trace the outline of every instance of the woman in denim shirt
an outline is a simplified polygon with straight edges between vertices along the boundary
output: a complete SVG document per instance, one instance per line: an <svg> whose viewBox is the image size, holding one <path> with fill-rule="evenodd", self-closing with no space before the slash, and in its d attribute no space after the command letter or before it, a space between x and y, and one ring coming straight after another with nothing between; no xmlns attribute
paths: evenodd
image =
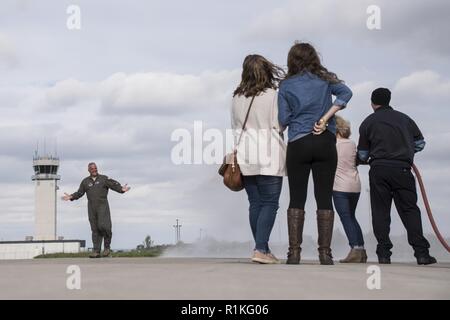
<svg viewBox="0 0 450 320"><path fill-rule="evenodd" d="M318 55L313 46L307 43L295 43L288 55L288 73L286 79L281 82L278 96L279 120L281 126L288 127L287 170L289 183L290 197L288 216L289 247L287 264L296 264L300 263L300 257L308 182L310 171L312 171L315 197L317 205L318 245L320 263L328 265L333 264L330 245L332 236L334 216L332 201L333 185L337 163L335 113L344 108L352 96L351 90L334 74L322 66ZM336 97L333 103L332 96Z"/></svg>

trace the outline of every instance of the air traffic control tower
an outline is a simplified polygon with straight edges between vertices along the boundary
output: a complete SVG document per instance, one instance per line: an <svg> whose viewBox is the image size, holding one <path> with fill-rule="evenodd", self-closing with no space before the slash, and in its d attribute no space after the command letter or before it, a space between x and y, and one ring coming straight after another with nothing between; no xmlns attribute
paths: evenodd
<svg viewBox="0 0 450 320"><path fill-rule="evenodd" d="M40 156L36 150L33 160L34 175L31 177L35 184L35 209L34 213L35 219L35 230L34 236L26 236L24 241L11 240L7 241L0 241L0 260L23 259L32 259L39 255L57 253L78 253L86 250L86 240L65 240L64 237L57 237L57 194L58 186L57 184L61 177L57 174L60 162L59 158L51 155Z"/></svg>
<svg viewBox="0 0 450 320"><path fill-rule="evenodd" d="M57 192L58 188L57 183L60 178L59 174L57 176L59 165L59 158L50 155L40 156L36 153L33 159L33 166L35 174L31 177L35 183L35 240L57 240Z"/></svg>

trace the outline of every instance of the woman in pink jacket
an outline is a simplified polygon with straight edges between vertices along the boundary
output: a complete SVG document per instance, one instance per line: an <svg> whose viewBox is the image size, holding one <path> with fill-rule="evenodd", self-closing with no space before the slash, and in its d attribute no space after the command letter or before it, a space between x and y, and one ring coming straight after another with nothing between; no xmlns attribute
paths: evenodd
<svg viewBox="0 0 450 320"><path fill-rule="evenodd" d="M337 140L336 144L338 157L338 161L333 189L333 197L334 205L342 223L351 248L350 252L346 258L339 261L342 263L364 263L368 260L364 246L364 241L361 229L355 215L357 204L360 196L361 186L360 180L356 164L356 144L349 138L351 134L350 123L339 116L335 116L336 120L336 126Z"/></svg>

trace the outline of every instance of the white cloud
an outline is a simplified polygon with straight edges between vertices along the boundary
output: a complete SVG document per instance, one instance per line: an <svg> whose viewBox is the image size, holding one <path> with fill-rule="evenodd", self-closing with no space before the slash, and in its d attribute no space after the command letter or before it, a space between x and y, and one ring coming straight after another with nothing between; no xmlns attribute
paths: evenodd
<svg viewBox="0 0 450 320"><path fill-rule="evenodd" d="M373 90L377 88L377 83L373 81L366 81L364 82L350 85L353 95L351 100L346 109L344 109L343 113L349 116L354 124L360 123L365 117L369 115L372 111L370 104L370 97ZM353 132L357 132L356 128L354 128Z"/></svg>
<svg viewBox="0 0 450 320"><path fill-rule="evenodd" d="M98 84L90 84L82 82L76 79L67 79L58 82L53 86L45 90L46 98L48 103L52 106L60 107L67 106L71 106L76 104L81 101L89 99L95 99L96 95L98 91Z"/></svg>
<svg viewBox="0 0 450 320"><path fill-rule="evenodd" d="M290 1L285 5L267 12L256 17L251 23L245 36L251 38L263 39L274 38L297 38L312 37L325 34L331 30L343 30L355 27L359 23L364 23L365 7L363 2L359 1L352 2L344 1L319 0L314 2L308 1Z"/></svg>
<svg viewBox="0 0 450 320"><path fill-rule="evenodd" d="M353 96L348 106L342 113L343 116L348 118L352 123L353 127L353 132L357 133L357 129L362 120L372 112L370 101L371 94L373 90L379 87L389 87L392 93L391 105L396 109L407 114L417 122L420 128L428 134L444 134L449 132L448 125L442 119L450 117L450 109L445 107L446 103L450 98L450 78L433 70L417 70L401 77L390 85L387 83L371 80L349 85L353 92Z"/></svg>
<svg viewBox="0 0 450 320"><path fill-rule="evenodd" d="M86 157L91 154L100 157L125 157L129 154L144 154L148 152L160 155L164 152L169 153L169 144L170 134L175 128L192 126L190 119L201 119L205 121L216 118L222 119L216 110L227 114L232 92L239 76L238 71L226 71L204 72L198 75L161 73L144 73L132 74L116 73L98 82L86 82L75 79L66 79L49 86L1 87L0 94L3 121L0 121L0 144L5 155L25 155L31 153L38 140L48 137L52 142L57 135L60 150L70 157ZM147 137L152 137L152 143L148 143ZM26 153L18 151L29 149ZM183 119L177 116L183 114ZM13 139L16 144L10 144Z"/></svg>
<svg viewBox="0 0 450 320"><path fill-rule="evenodd" d="M32 223L34 218L34 196L33 187L31 181L26 185L22 183L9 181L0 183L0 187L3 189L2 194L0 197L0 225L5 225L12 222L18 223ZM5 159L1 158L0 162L5 165L12 162L12 159Z"/></svg>
<svg viewBox="0 0 450 320"><path fill-rule="evenodd" d="M200 111L207 107L212 108L226 104L239 77L239 71L235 71L204 72L199 75L164 73L136 73L132 74L116 73L101 81L89 83L73 79L59 81L51 87L45 90L47 104L54 110L66 110L59 107L78 106L85 101L99 102L103 112L107 114L117 113L122 116L127 114L138 115L144 114L169 115Z"/></svg>
<svg viewBox="0 0 450 320"><path fill-rule="evenodd" d="M341 1L323 0L315 1L290 1L283 6L269 11L256 17L251 23L245 35L246 40L254 39L267 41L267 39L276 40L287 39L310 40L316 39L341 42L350 42L368 44L378 48L383 44L388 44L415 55L420 52L445 57L450 53L450 45L448 41L443 41L442 35L450 28L448 13L450 9L450 2L443 0L435 0L426 2L403 0L399 1L377 0L347 0ZM365 24L369 16L366 12L369 5L378 5L381 10L381 30L369 30Z"/></svg>
<svg viewBox="0 0 450 320"><path fill-rule="evenodd" d="M168 114L184 113L196 110L201 110L209 105L212 107L223 104L229 97L232 86L234 86L239 75L238 71L223 71L221 72L205 72L199 75L184 75L164 73L141 73L128 75L121 73L113 75L101 83L102 99L102 103L106 111L111 112L120 112L125 113L130 112Z"/></svg>
<svg viewBox="0 0 450 320"><path fill-rule="evenodd" d="M447 103L450 98L450 78L431 70L419 70L401 78L394 84L392 92L392 105L409 115L417 122L422 131L428 135L435 134L443 134L449 131L448 124L443 120L450 118L450 109L446 107Z"/></svg>
<svg viewBox="0 0 450 320"><path fill-rule="evenodd" d="M414 96L416 99L418 95L422 98L429 98L434 100L446 98L450 98L450 79L444 77L435 71L429 70L424 70L415 72L398 80L394 87L394 92L404 96Z"/></svg>
<svg viewBox="0 0 450 320"><path fill-rule="evenodd" d="M16 49L11 39L6 35L2 33L0 33L0 68L4 68L8 69L13 67L17 65L18 61L18 57L17 54Z"/></svg>

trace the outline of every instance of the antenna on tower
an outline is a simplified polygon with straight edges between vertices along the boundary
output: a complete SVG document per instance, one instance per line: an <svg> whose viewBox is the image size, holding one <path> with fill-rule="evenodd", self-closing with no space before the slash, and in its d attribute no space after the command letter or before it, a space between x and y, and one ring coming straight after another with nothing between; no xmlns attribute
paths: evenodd
<svg viewBox="0 0 450 320"><path fill-rule="evenodd" d="M37 139L36 146L36 148L34 154L35 154L35 158L37 158L38 154L39 143Z"/></svg>

